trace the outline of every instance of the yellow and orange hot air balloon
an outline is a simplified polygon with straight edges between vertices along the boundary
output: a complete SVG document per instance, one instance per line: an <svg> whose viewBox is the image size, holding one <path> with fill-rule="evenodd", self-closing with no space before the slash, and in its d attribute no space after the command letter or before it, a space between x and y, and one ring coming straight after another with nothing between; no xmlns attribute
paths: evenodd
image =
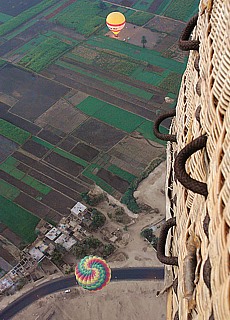
<svg viewBox="0 0 230 320"><path fill-rule="evenodd" d="M116 37L117 37L120 31L124 28L126 20L125 21L125 17L122 13L118 12L112 12L107 16L106 21L106 23L109 29L110 30L111 30Z"/></svg>

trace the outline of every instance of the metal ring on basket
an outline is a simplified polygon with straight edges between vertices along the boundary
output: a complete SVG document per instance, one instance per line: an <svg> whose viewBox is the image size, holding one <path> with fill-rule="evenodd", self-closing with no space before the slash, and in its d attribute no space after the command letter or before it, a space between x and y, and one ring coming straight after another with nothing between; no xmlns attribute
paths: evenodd
<svg viewBox="0 0 230 320"><path fill-rule="evenodd" d="M187 160L192 154L206 146L207 139L207 135L202 135L185 146L178 154L175 160L174 168L175 174L175 175L178 180L185 188L202 195L206 197L207 197L208 193L207 188L207 184L196 180L190 177L187 173L185 169L185 164Z"/></svg>
<svg viewBox="0 0 230 320"><path fill-rule="evenodd" d="M153 130L154 134L158 139L167 141L176 142L177 142L176 135L168 134L164 134L159 132L159 127L162 121L170 117L174 117L176 114L176 109L174 109L170 111L160 115L156 120L154 124Z"/></svg>
<svg viewBox="0 0 230 320"><path fill-rule="evenodd" d="M159 260L161 262L168 265L173 265L178 266L178 257L169 256L165 256L165 246L168 233L169 229L176 225L176 218L174 217L169 219L162 225L159 238L158 240L157 249L157 257Z"/></svg>
<svg viewBox="0 0 230 320"><path fill-rule="evenodd" d="M183 30L178 42L179 46L180 49L184 51L195 50L199 51L199 44L200 44L199 40L189 40L191 34L193 30L197 23L198 18L198 14L197 14L191 18L188 22L184 30Z"/></svg>

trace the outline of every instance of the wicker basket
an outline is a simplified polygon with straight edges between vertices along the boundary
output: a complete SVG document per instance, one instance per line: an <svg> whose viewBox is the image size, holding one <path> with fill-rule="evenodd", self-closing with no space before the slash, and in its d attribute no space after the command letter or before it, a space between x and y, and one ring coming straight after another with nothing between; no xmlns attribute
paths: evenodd
<svg viewBox="0 0 230 320"><path fill-rule="evenodd" d="M169 141L167 149L167 169L166 190L167 218L176 217L176 226L168 237L165 254L178 257L178 266L167 267L172 280L178 278L178 284L176 290L172 286L168 294L168 319L202 319L206 320L217 319L225 320L230 319L230 202L230 82L230 0L207 0L200 3L197 25L192 34L192 38L199 41L199 52L195 50L190 51L187 67L183 76L176 111L176 115L171 126L171 133L177 135L177 143ZM180 151L192 141L205 133L207 137L206 147L191 155L186 162L186 172L192 178L207 184L208 196L205 197L184 187L178 180L174 170L175 159ZM199 66L196 65L199 57Z"/></svg>

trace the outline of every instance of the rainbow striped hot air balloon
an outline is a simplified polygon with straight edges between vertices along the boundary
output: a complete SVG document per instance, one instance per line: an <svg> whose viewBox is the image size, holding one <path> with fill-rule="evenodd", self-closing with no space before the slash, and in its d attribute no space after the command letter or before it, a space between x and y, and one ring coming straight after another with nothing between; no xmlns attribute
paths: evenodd
<svg viewBox="0 0 230 320"><path fill-rule="evenodd" d="M75 272L76 279L79 285L88 290L95 291L102 289L105 286L110 282L111 274L111 270L105 260L96 256L86 256L80 261L76 267Z"/></svg>
<svg viewBox="0 0 230 320"><path fill-rule="evenodd" d="M118 12L113 12L109 14L106 19L106 23L108 27L113 33L116 37L117 37L120 31L124 28L126 20L125 21L125 17L122 13Z"/></svg>

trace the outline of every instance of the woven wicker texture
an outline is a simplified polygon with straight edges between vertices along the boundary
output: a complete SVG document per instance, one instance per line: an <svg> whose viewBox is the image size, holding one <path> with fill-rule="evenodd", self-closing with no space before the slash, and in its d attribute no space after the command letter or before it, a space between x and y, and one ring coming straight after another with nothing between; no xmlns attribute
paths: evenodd
<svg viewBox="0 0 230 320"><path fill-rule="evenodd" d="M174 282L168 294L168 319L179 319L183 320L192 319L218 319L225 320L230 319L230 202L230 81L230 0L202 0L200 3L197 24L190 39L199 40L199 49L190 51L187 67L183 76L176 109L176 116L173 120L171 127L171 134L176 134L176 142L168 142L167 155L166 201L167 219L176 217L176 226L170 229L167 241L165 253L168 256L178 257L178 266L172 266L166 267ZM207 137L206 145L188 158L185 165L185 171L192 179L202 182L207 186L208 197L188 189L179 182L181 176L177 178L174 166L176 157L189 143L202 135Z"/></svg>

